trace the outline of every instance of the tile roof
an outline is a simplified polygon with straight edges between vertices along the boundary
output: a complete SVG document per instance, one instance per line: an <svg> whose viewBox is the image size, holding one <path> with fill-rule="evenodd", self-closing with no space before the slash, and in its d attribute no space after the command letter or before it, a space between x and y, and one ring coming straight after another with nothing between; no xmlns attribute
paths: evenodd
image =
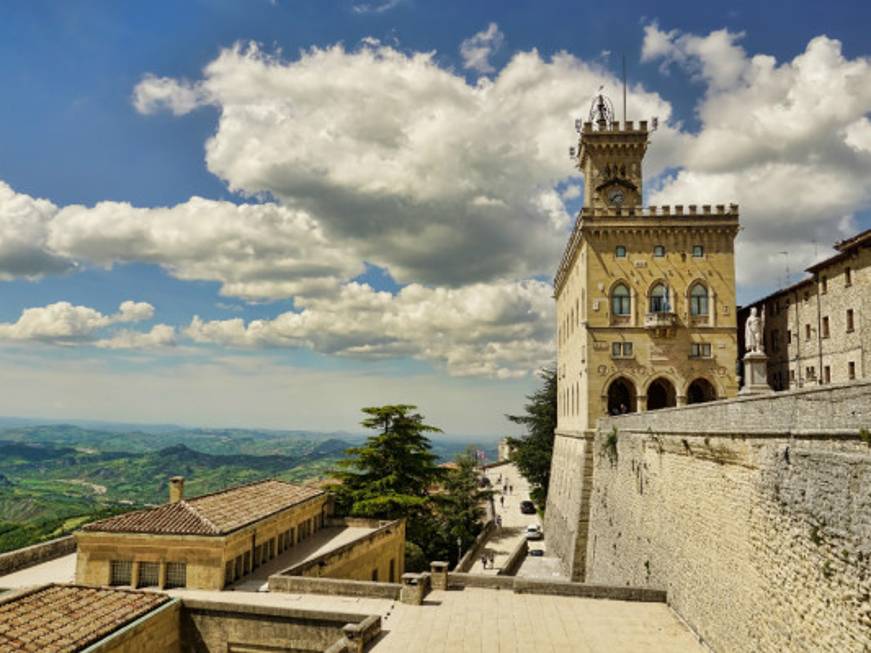
<svg viewBox="0 0 871 653"><path fill-rule="evenodd" d="M172 599L167 596L155 593L71 585L48 585L35 590L0 598L0 653L20 653L24 652L61 653L79 651Z"/></svg>
<svg viewBox="0 0 871 653"><path fill-rule="evenodd" d="M276 480L265 480L149 509L130 512L86 525L83 530L90 531L190 535L223 535L317 496L325 494L323 490L311 487L296 485Z"/></svg>

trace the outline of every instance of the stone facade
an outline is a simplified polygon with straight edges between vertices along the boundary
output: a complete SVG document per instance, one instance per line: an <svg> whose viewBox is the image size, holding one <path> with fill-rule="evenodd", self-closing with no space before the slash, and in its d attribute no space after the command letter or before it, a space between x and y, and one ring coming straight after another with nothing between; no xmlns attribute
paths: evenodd
<svg viewBox="0 0 871 653"><path fill-rule="evenodd" d="M641 207L642 163L648 142L647 124L582 125L578 161L585 178L585 201L555 278L558 405L558 421L545 524L549 545L566 564L566 573L578 581L583 577L588 497L592 471L588 441L599 418L607 414L641 411L734 396L737 392L736 365L737 353L733 240L738 230L738 206Z"/></svg>
<svg viewBox="0 0 871 653"><path fill-rule="evenodd" d="M791 651L838 652L871 650L871 452L865 429L871 422L871 382L859 382L603 419L594 443L596 456L586 565L588 582L666 589L671 605L714 651L744 652Z"/></svg>
<svg viewBox="0 0 871 653"><path fill-rule="evenodd" d="M871 329L867 328L871 303L871 229L835 245L838 253L808 269L812 276L749 305L739 312L740 334L751 307L766 307L765 352L768 356L768 383L775 390L792 389L827 383L838 383L856 379L871 378Z"/></svg>
<svg viewBox="0 0 871 653"><path fill-rule="evenodd" d="M218 590L240 579L322 528L326 514L332 509L326 493L320 492L310 498L228 532L211 535L192 535L176 533L111 531L102 529L99 522L75 533L77 545L76 580L80 584L163 588L180 586L189 588ZM130 573L127 582L112 577L113 566L129 565ZM173 577L183 570L183 581ZM229 490L226 502L234 501Z"/></svg>

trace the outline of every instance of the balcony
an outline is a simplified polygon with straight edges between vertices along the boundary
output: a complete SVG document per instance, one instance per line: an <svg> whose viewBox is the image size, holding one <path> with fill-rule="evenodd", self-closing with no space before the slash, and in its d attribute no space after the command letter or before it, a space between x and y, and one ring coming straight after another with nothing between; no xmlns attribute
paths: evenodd
<svg viewBox="0 0 871 653"><path fill-rule="evenodd" d="M677 322L677 317L675 313L669 312L654 312L645 314L644 323L644 328L654 331L654 335L661 337L669 337L673 335Z"/></svg>

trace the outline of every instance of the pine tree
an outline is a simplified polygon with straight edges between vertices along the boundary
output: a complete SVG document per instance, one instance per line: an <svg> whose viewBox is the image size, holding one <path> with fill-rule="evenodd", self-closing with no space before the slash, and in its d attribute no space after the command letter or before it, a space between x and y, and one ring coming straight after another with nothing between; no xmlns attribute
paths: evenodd
<svg viewBox="0 0 871 653"><path fill-rule="evenodd" d="M444 484L444 491L440 498L439 507L444 526L443 530L448 536L449 550L451 554L458 538L461 542L464 550L468 548L483 528L482 520L485 514L485 503L491 499L493 493L488 489L482 489L479 482L480 477L474 447L470 447L467 451L458 455L455 459L455 467L448 471Z"/></svg>
<svg viewBox="0 0 871 653"><path fill-rule="evenodd" d="M550 476L550 469L556 425L557 409L557 381L555 368L551 367L539 372L544 384L536 392L526 398L530 401L525 405L526 415L506 415L511 422L523 425L526 429L526 435L520 438L509 438L509 444L513 448L511 459L531 485L530 495L533 501L541 508L545 507Z"/></svg>

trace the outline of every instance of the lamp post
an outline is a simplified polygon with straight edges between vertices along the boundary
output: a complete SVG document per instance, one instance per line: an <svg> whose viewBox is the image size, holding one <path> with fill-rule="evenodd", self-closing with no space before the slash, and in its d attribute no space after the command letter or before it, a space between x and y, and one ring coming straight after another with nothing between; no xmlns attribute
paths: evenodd
<svg viewBox="0 0 871 653"><path fill-rule="evenodd" d="M458 564L462 557L462 541L461 537L457 536L458 556Z"/></svg>

